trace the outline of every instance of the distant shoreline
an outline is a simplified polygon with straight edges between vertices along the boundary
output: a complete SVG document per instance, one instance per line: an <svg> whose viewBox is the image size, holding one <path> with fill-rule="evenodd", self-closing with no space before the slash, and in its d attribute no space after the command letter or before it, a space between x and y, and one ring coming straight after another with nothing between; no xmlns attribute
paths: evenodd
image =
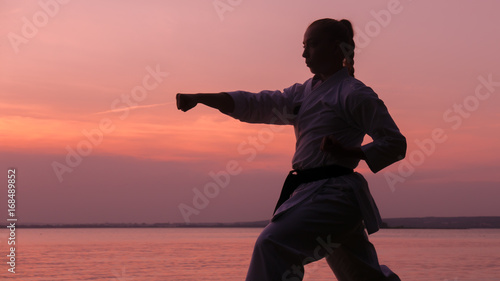
<svg viewBox="0 0 500 281"><path fill-rule="evenodd" d="M257 228L261 227L265 227L268 223L260 222L251 222L249 223L193 223L189 224L181 223L156 223L152 224L140 223L114 223L92 224L24 224L16 225L17 228L244 228L253 227ZM6 225L2 225L2 227L6 227Z"/></svg>
<svg viewBox="0 0 500 281"><path fill-rule="evenodd" d="M479 217L432 217L410 218L393 218L383 219L382 229L479 229L496 229L500 228L500 217L485 216ZM91 224L16 224L16 228L262 228L266 226L269 221L266 220L262 221L225 223L155 223L151 224L141 223L113 223ZM6 223L1 227L6 228Z"/></svg>

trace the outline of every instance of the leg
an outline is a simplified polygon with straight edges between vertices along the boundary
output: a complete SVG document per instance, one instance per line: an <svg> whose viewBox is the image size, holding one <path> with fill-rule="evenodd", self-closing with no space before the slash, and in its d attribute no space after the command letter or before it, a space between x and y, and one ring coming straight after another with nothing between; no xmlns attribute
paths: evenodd
<svg viewBox="0 0 500 281"><path fill-rule="evenodd" d="M341 246L331 255L326 258L329 265L339 281L356 281L360 280L387 281L400 281L399 277L387 267L379 264L376 252L373 244L368 241L368 237L364 229L363 225L360 225L352 234L348 239L344 240Z"/></svg>
<svg viewBox="0 0 500 281"><path fill-rule="evenodd" d="M325 186L313 197L288 211L267 226L260 235L256 242L246 281L299 281L303 279L304 271L303 265L320 259L333 252L345 238L362 220L352 192L349 188L340 188L336 186Z"/></svg>

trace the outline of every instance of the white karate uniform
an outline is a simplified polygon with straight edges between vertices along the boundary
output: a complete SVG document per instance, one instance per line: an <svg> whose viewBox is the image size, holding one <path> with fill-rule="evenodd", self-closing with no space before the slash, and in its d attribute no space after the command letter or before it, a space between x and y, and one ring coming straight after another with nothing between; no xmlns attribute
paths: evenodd
<svg viewBox="0 0 500 281"><path fill-rule="evenodd" d="M329 264L339 281L356 280L400 280L386 266L379 266L375 250L364 232L364 226L370 234L378 230L381 219L364 178L358 173L306 183L299 186L291 197L281 205L274 215L272 221L263 231L257 240L246 281L287 280L302 280L303 265L326 256ZM256 94L242 91L227 92L234 99L235 109L229 115L244 122L274 124L290 124L294 126L296 138L296 149L292 162L293 169L306 169L334 164L354 169L358 165L359 159L343 158L319 150L323 136L333 135L344 147L360 147L366 156L366 161L371 171L376 172L404 157L406 150L406 141L388 112L386 107L373 90L349 75L347 69L343 68L323 82L313 78L280 91L263 91ZM363 137L367 134L372 137L373 142L362 146Z"/></svg>

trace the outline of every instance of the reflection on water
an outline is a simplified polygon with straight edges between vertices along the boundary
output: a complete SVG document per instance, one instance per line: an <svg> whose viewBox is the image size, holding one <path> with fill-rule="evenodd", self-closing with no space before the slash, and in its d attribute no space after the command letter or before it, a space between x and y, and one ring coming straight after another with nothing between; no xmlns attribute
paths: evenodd
<svg viewBox="0 0 500 281"><path fill-rule="evenodd" d="M101 229L17 229L16 274L7 272L8 265L3 261L4 270L0 274L0 279L25 280L113 280L117 281L144 280L244 280L255 240L262 229L255 228L140 228ZM404 281L419 280L461 281L474 280L500 280L500 230L483 229L463 230L422 230L384 229L369 237L378 251L380 263L390 266ZM324 260L306 266L306 276L304 280L336 280ZM6 241L6 232L2 232L2 240Z"/></svg>

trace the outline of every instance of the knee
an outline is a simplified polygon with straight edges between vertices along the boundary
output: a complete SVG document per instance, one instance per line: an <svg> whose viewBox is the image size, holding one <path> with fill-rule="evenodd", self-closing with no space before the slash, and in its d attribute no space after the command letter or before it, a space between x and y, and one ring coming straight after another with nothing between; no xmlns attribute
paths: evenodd
<svg viewBox="0 0 500 281"><path fill-rule="evenodd" d="M276 244L276 240L277 242L275 235L265 229L259 236L256 241L255 244L255 248L261 248L259 249L273 247L274 244Z"/></svg>
<svg viewBox="0 0 500 281"><path fill-rule="evenodd" d="M285 249L289 250L288 248L293 247L294 241L290 241L291 239L288 231L280 225L274 223L270 223L261 233L258 237L255 243L255 249L262 249L268 251L275 251L277 250L281 252Z"/></svg>

